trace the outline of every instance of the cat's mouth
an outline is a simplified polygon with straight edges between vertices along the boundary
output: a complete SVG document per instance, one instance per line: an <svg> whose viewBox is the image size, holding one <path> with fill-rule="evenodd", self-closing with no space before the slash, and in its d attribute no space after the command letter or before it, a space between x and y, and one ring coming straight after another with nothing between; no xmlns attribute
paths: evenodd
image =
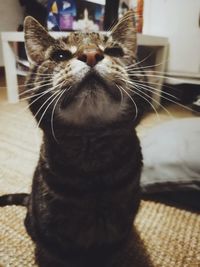
<svg viewBox="0 0 200 267"><path fill-rule="evenodd" d="M111 82L109 82L96 72L94 71L90 71L80 82L75 85L72 86L68 94L64 95L61 106L61 108L64 108L68 106L71 102L87 96L88 95L92 96L95 98L97 96L97 92L101 91L102 90L114 101L119 102L121 99L121 95L119 90L115 84Z"/></svg>

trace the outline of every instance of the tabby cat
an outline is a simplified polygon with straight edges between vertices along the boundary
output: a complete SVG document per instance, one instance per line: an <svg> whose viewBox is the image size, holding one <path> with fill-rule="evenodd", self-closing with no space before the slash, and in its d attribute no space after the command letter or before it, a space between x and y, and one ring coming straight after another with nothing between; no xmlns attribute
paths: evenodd
<svg viewBox="0 0 200 267"><path fill-rule="evenodd" d="M148 267L148 262L137 248L137 236L134 231L133 224L140 202L140 177L142 165L142 157L141 150L135 127L138 123L144 110L143 102L132 89L133 80L143 79L142 75L132 75L133 67L139 69L136 59L136 34L133 13L129 12L107 33L74 33L55 39L35 20L29 16L25 20L25 45L31 68L26 84L29 99L30 109L43 132L43 139L39 160L34 174L31 194L6 195L0 198L0 205L19 204L27 206L25 225L28 233L36 245L35 253L38 266L45 267Z"/></svg>

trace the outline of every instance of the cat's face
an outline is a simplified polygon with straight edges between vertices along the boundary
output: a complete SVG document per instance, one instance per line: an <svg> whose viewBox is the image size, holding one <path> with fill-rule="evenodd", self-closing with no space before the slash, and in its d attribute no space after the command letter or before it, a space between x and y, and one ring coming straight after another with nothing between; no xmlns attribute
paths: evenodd
<svg viewBox="0 0 200 267"><path fill-rule="evenodd" d="M131 97L132 93L128 91L130 79L129 76L129 66L135 63L136 43L136 34L133 13L129 11L113 29L110 33L105 34L101 33L83 33L79 32L70 34L55 40L40 24L31 17L27 17L25 21L25 41L27 54L31 65L31 69L27 84L27 89L32 96L31 101L32 110L35 114L38 121L44 119L48 116L55 116L65 122L81 125L96 120L108 122L117 120L120 116L126 116L126 112L130 109L130 104L134 110L134 106Z"/></svg>

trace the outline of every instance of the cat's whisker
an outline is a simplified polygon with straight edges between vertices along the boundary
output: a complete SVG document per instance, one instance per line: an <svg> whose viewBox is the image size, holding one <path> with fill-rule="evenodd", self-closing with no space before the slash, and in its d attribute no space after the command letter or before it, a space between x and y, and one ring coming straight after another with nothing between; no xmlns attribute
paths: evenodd
<svg viewBox="0 0 200 267"><path fill-rule="evenodd" d="M161 74L165 75L167 73L164 71L155 71L154 69L150 70L145 70L145 68L149 69L148 68L150 67L143 67L140 69L141 68L132 68L134 69L129 71L132 73L132 72L135 73L140 72L142 68L142 71L143 69L144 73L150 73L155 74L153 73L157 74ZM155 66L154 64L153 66Z"/></svg>
<svg viewBox="0 0 200 267"><path fill-rule="evenodd" d="M118 23L113 26L115 27L113 27L111 32L114 33L116 29L117 30L119 26L119 25L124 23L124 21L129 20L131 18L132 18L134 23L134 12L130 12L130 13L124 15L124 17L118 21Z"/></svg>
<svg viewBox="0 0 200 267"><path fill-rule="evenodd" d="M55 96L56 99L57 95L59 95L59 91L57 91L47 99L36 113L35 115L34 113L34 118L36 118L36 117L42 108L51 98ZM37 124L36 129L35 129L38 134L39 128L39 126L43 117L47 110L46 108L45 110L40 118L39 122ZM36 137L37 141L37 142L39 146L39 139L37 134L37 139ZM49 104L48 107L50 106ZM50 103L51 105L51 102Z"/></svg>
<svg viewBox="0 0 200 267"><path fill-rule="evenodd" d="M138 67L136 66L142 63L146 61L145 60L149 58L152 54L151 52L151 54L147 56L147 57L140 61L137 61L136 64L132 64L132 65L125 66L126 69L131 71L131 70L135 71L133 70L140 70L138 71L145 69L153 68L159 66L164 65L170 60L168 59L156 64L150 65L140 66L142 67L138 66ZM152 71L155 72L152 70L153 71L149 70L150 71L152 72ZM164 71L163 73L165 73Z"/></svg>
<svg viewBox="0 0 200 267"><path fill-rule="evenodd" d="M18 95L21 95L27 93L30 91L35 90L42 87L50 85L52 85L53 79L46 79L45 81L41 81L30 83L24 84L23 87L31 86L32 85L36 85L36 86L30 89L28 89ZM62 81L62 77L60 77L57 81L57 85L60 81L61 79ZM41 84L42 83L44 84Z"/></svg>
<svg viewBox="0 0 200 267"><path fill-rule="evenodd" d="M44 96L52 90L53 89L51 89L44 91L44 92L30 103L24 108L20 111L18 115L22 114L32 106L30 105L33 105L35 103Z"/></svg>
<svg viewBox="0 0 200 267"><path fill-rule="evenodd" d="M28 86L37 85L35 86L40 85L45 82L49 82L53 80L51 79L44 79L46 80L32 82L30 83L25 83L17 86L20 88L25 87L26 88Z"/></svg>
<svg viewBox="0 0 200 267"><path fill-rule="evenodd" d="M63 89L59 95L59 96L54 105L51 116L51 129L53 137L57 144L58 143L59 143L56 137L53 124L54 113L58 102L62 96L65 92L65 89Z"/></svg>
<svg viewBox="0 0 200 267"><path fill-rule="evenodd" d="M37 83L39 84L39 82L38 82L35 83L24 84L20 84L19 83L18 88L24 88L22 87L26 88L27 85L35 85ZM5 89L8 87L6 86L0 86L0 89ZM23 91L22 93L18 94L20 95L24 93ZM50 79L48 80L46 81L48 81L52 80ZM45 81L40 81L43 82Z"/></svg>
<svg viewBox="0 0 200 267"><path fill-rule="evenodd" d="M122 90L119 85L118 86L115 82L115 86L116 85L120 92L121 97L120 102L120 107L124 101L124 98Z"/></svg>
<svg viewBox="0 0 200 267"><path fill-rule="evenodd" d="M139 93L130 89L131 88L126 88L129 90L132 92L133 92L138 95L142 98L151 106L154 111L156 115L158 120L160 120L160 116L156 109L151 101L147 99L148 98L142 95L140 94L142 93Z"/></svg>
<svg viewBox="0 0 200 267"><path fill-rule="evenodd" d="M38 97L24 108L17 113L18 114L16 114L12 116L16 117L22 114L26 111L35 103L41 98L44 96L48 93L55 89L54 87L51 88L41 93L42 94ZM37 140L40 140L40 137L39 139L37 135L36 142L38 147L40 146L40 142ZM31 127L32 129L31 125L30 126L27 130L28 131ZM37 131L35 132L38 132L38 128L34 129ZM37 95L33 95L32 97L36 96Z"/></svg>
<svg viewBox="0 0 200 267"><path fill-rule="evenodd" d="M167 76L152 74L149 74L145 75L146 77L151 77L165 79L166 77ZM136 76L134 73L135 72L129 74L130 77L134 76L137 77L137 76L140 77L144 77L144 75L144 74L140 73L139 74L138 72ZM172 79L177 81L179 79L177 78L172 78ZM171 80L171 77L170 78Z"/></svg>
<svg viewBox="0 0 200 267"><path fill-rule="evenodd" d="M54 89L49 89L47 90L46 90L36 94L33 94L27 97L20 98L20 101L25 101L33 98L37 96L39 96L47 92L49 92Z"/></svg>
<svg viewBox="0 0 200 267"><path fill-rule="evenodd" d="M147 85L150 83L148 82L144 83L143 81L133 80L131 81L125 80L124 79L122 80L133 86L133 88L135 84L141 85L152 90L152 91L155 95L157 91L158 92L157 95L159 95L163 94L167 96L169 96L177 100L178 100L180 99L175 96L171 94L160 90L154 87ZM153 84L156 85L160 83L151 83L149 84Z"/></svg>
<svg viewBox="0 0 200 267"><path fill-rule="evenodd" d="M108 31L112 33L113 33L114 29L117 25L118 21L119 23L118 19L115 19L115 20L112 24L106 31ZM126 15L126 19L121 19L120 25L123 21L124 21L130 18L130 17L133 18L133 14L128 14L130 15Z"/></svg>
<svg viewBox="0 0 200 267"><path fill-rule="evenodd" d="M52 83L51 81L50 83L46 83L42 85L37 85L37 86L30 89L27 89L19 94L19 96L21 96L25 94L29 94L29 92L36 91L36 90L53 84Z"/></svg>
<svg viewBox="0 0 200 267"><path fill-rule="evenodd" d="M135 115L134 119L135 121L138 115L138 109L136 104L134 100L131 96L124 88L120 86L121 90L126 94L133 103L135 108Z"/></svg>
<svg viewBox="0 0 200 267"><path fill-rule="evenodd" d="M117 18L108 29L105 30L112 33L113 33L114 28L117 26L118 20ZM121 20L121 23L126 20L130 18L133 18L134 20L134 18L133 14L129 14L131 15L127 15L126 18L127 19ZM143 16L138 16L137 14L137 18L141 17ZM133 13L136 14L136 12Z"/></svg>
<svg viewBox="0 0 200 267"><path fill-rule="evenodd" d="M137 77L137 73L136 75L130 75L131 77L131 81L137 82L143 84L158 85L160 84L159 80L158 82L145 81L137 80L133 80L132 77ZM178 100L180 99L175 96L169 93L165 92L162 91L163 94L169 95L169 96ZM166 76L159 76L153 75L152 77L160 79L162 78L166 78ZM172 90L173 90L175 89L171 86L167 85L163 85L163 87L168 88ZM153 88L156 92L156 90L159 91L161 90L154 88ZM148 77L149 77L149 75L145 73L145 76ZM140 73L141 75L141 72L137 72ZM142 77L142 75L139 76Z"/></svg>
<svg viewBox="0 0 200 267"><path fill-rule="evenodd" d="M108 29L106 29L107 32L111 34L113 30L114 26L115 27L117 21L116 19Z"/></svg>
<svg viewBox="0 0 200 267"><path fill-rule="evenodd" d="M169 116L169 117L173 118L175 117L171 114L172 113L168 111L160 102L153 98L149 95L147 94L143 91L144 89L145 88L141 88L143 87L138 85L133 89L135 90L131 90L134 92L136 90L140 93L146 96L147 97L148 97L164 110L165 110L165 111Z"/></svg>
<svg viewBox="0 0 200 267"><path fill-rule="evenodd" d="M62 91L58 90L56 91L51 95L46 99L48 100L45 100L45 101L40 107L34 115L34 118L36 118L39 113L42 109L47 103L47 106L40 117L40 118L37 124L37 128L39 129L40 124L42 120L42 119L44 116L48 108L57 96L57 95ZM51 100L53 97L53 101ZM50 104L48 103L50 100Z"/></svg>
<svg viewBox="0 0 200 267"><path fill-rule="evenodd" d="M144 62L149 58L152 56L153 52L152 52L148 55L143 59L142 59L139 61L136 60L136 62L132 64L125 66L123 67L128 70L135 69L135 66L138 66L138 69L143 69L143 67L140 68L138 65Z"/></svg>
<svg viewBox="0 0 200 267"><path fill-rule="evenodd" d="M184 105L178 102L166 97L161 95L160 97L163 99L167 100L168 101L181 107L182 108L187 109L185 110L194 111L192 109L187 106ZM150 91L155 94L157 93L154 92L149 89L145 88L145 86L139 85L144 88L144 90ZM161 105L160 103L159 105Z"/></svg>
<svg viewBox="0 0 200 267"><path fill-rule="evenodd" d="M50 70L46 67L40 66L39 67L34 70L35 71L31 70L30 70L32 75L40 76L44 77L42 76L46 77L53 76L53 73L47 72Z"/></svg>
<svg viewBox="0 0 200 267"><path fill-rule="evenodd" d="M49 78L49 77L53 77L55 75L53 73L51 74L40 73L36 72L32 72L33 75L37 77L42 77L40 78L44 77Z"/></svg>
<svg viewBox="0 0 200 267"><path fill-rule="evenodd" d="M62 92L59 96L54 105L51 116L51 126L52 134L54 138L54 140L58 143L59 143L56 137L53 124L53 120L56 107L63 94L67 92L65 91L69 91L72 87L71 85L70 87L66 89L62 89Z"/></svg>
<svg viewBox="0 0 200 267"><path fill-rule="evenodd" d="M44 96L48 93L54 90L61 85L59 83L59 85L52 87L47 90L46 90L39 96L30 103L23 109L21 109L23 110L18 113L21 114L22 114L27 110L35 103Z"/></svg>

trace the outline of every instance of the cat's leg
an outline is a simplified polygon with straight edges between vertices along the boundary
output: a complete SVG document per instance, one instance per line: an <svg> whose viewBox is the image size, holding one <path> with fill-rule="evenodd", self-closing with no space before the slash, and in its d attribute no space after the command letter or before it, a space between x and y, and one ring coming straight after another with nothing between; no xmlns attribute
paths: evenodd
<svg viewBox="0 0 200 267"><path fill-rule="evenodd" d="M40 267L64 267L64 266L54 260L48 255L47 254L40 246L36 246L35 253L35 258L36 264Z"/></svg>
<svg viewBox="0 0 200 267"><path fill-rule="evenodd" d="M64 262L60 260L55 258L49 253L43 249L39 246L37 244L35 251L35 261L38 266L39 267L78 267L77 265L73 264L70 262Z"/></svg>
<svg viewBox="0 0 200 267"><path fill-rule="evenodd" d="M106 267L153 267L153 265L148 254L144 244L140 238L137 232L134 230L132 234L125 244L114 254L111 260Z"/></svg>
<svg viewBox="0 0 200 267"><path fill-rule="evenodd" d="M35 243L36 240L34 228L32 224L31 216L29 212L27 212L24 222L24 225L28 234Z"/></svg>

